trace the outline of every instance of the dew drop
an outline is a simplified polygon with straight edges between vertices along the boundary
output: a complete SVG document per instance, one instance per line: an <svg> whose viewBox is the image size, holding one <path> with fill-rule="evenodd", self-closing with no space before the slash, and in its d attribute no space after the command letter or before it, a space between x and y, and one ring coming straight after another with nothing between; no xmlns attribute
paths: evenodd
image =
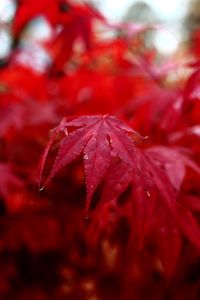
<svg viewBox="0 0 200 300"><path fill-rule="evenodd" d="M89 156L88 158L88 155L84 155L83 159L84 158L86 160L88 160Z"/></svg>
<svg viewBox="0 0 200 300"><path fill-rule="evenodd" d="M147 189L146 193L149 198L151 195L149 191Z"/></svg>

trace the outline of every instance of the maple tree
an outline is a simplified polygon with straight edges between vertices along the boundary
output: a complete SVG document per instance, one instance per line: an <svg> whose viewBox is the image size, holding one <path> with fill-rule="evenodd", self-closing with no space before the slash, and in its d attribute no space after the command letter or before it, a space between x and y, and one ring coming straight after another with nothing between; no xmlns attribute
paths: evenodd
<svg viewBox="0 0 200 300"><path fill-rule="evenodd" d="M199 87L200 82L198 32L194 35L192 47L184 56L184 63L175 58L158 63L158 52L145 46L144 33L149 30L160 30L160 26L129 23L112 25L89 4L79 4L66 0L16 1L16 10L12 24L13 42L11 52L3 59L0 70L0 226L1 233L0 244L0 299L56 300L69 299L97 300L148 299L198 300L200 296L200 214L200 122ZM50 32L47 40L25 41L23 33L28 29L31 22L41 16L48 22ZM106 38L103 31L117 33L114 37ZM177 69L184 71L173 75Z"/></svg>

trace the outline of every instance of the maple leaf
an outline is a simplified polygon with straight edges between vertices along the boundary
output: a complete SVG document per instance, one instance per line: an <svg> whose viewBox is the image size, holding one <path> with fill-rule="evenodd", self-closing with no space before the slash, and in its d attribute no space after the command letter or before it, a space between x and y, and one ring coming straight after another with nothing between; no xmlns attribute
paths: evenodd
<svg viewBox="0 0 200 300"><path fill-rule="evenodd" d="M92 21L95 19L104 20L103 16L99 13L91 6L89 4L79 5L77 4L73 5L66 0L44 0L40 2L36 2L33 0L27 0L25 1L20 1L18 5L13 24L13 31L16 41L20 36L20 34L29 22L35 18L42 15L48 20L54 31L48 42L45 43L47 48L51 54L53 61L53 71L61 71L65 62L69 59L72 53L74 42L80 36L87 51L90 50L92 37ZM56 27L60 26L59 33Z"/></svg>
<svg viewBox="0 0 200 300"><path fill-rule="evenodd" d="M64 65L69 59L72 55L74 42L80 37L83 42L83 45L86 51L90 51L92 47L92 24L93 20L98 19L96 20L104 21L104 17L99 13L90 5L74 5L70 7L70 11L68 14L69 19L67 23L65 22L63 23L63 27L58 34L56 31L53 37L46 45L48 50L50 54L53 59L52 71L61 71Z"/></svg>
<svg viewBox="0 0 200 300"><path fill-rule="evenodd" d="M24 0L22 1L18 1L17 6L17 8L13 24L13 32L16 38L17 37L18 37L26 25L34 18L40 15L44 15L49 21L53 25L57 24L59 21L59 17L63 16L62 15L62 1L67 7L68 3L64 1L50 0L45 0L38 2L33 1L35 0ZM66 19L68 16L66 18L66 13L65 15Z"/></svg>
<svg viewBox="0 0 200 300"><path fill-rule="evenodd" d="M198 174L200 174L200 167L189 157L190 151L184 148L171 148L164 146L155 146L145 150L145 153L151 161L152 163L154 160L155 169L157 168L162 169L168 178L175 192L177 193L180 191L181 185L183 181L186 174L186 167L188 167L192 169Z"/></svg>
<svg viewBox="0 0 200 300"><path fill-rule="evenodd" d="M94 219L94 230L92 223L90 230L94 232L95 242L107 228L113 212L116 217L125 216L129 223L131 229L129 241L130 245L135 244L141 252L150 239L156 246L156 252L162 263L166 277L170 278L174 273L181 249L183 236L198 248L200 247L200 231L198 222L192 212L199 212L200 209L199 198L195 197L187 197L180 201L179 196L184 179L185 180L188 167L200 176L200 168L188 155L189 152L181 148L171 148L163 146L154 146L137 153L141 173L135 172L127 167L123 161L114 161L109 167L104 183L101 200L96 210L99 215L99 221ZM104 214L105 208L109 203L112 207L112 211ZM122 195L124 199L122 204L118 201Z"/></svg>
<svg viewBox="0 0 200 300"><path fill-rule="evenodd" d="M143 157L142 155L143 165L143 169L142 167L144 177L142 179L141 186L144 182L144 188L148 190L152 189L152 184L158 192L157 203L159 199L159 206L166 208L171 215L172 219L180 219L180 230L182 230L184 234L186 232L181 224L183 224L182 219L180 216L180 207L178 203L178 198L181 188L181 186L186 176L186 172L187 168L194 170L200 176L200 169L198 165L194 162L190 158L187 154L187 152L182 149L170 148L162 146L154 146L143 151ZM188 238L199 247L199 243L200 231L199 232L199 237L196 233L196 239L187 235ZM143 205L141 202L140 205L146 206L145 199L144 198ZM195 227L194 222L191 223L191 227ZM151 192L147 195L151 197ZM145 219L145 223L149 221ZM152 217L153 213L152 214L148 217ZM197 233L197 229L194 231Z"/></svg>
<svg viewBox="0 0 200 300"><path fill-rule="evenodd" d="M193 170L200 176L200 168L188 155L186 149L170 148L162 146L155 146L146 149L141 152L137 150L138 168L139 172L134 172L125 165L123 161L118 161L111 165L108 170L103 188L100 206L108 202L114 202L117 206L117 202L121 194L130 186L133 191L128 193L127 201L131 203L132 214L128 211L128 217L134 229L134 233L137 237L140 249L143 246L145 237L152 225L152 221L156 216L156 208L160 207L168 212L169 217L173 221L177 219L177 228L179 229L185 234L184 229L186 225L183 220L178 201L178 197L181 190L182 184L186 176L187 167ZM199 246L199 239L197 226L193 217L190 214L190 218L194 221L190 225L195 228L195 234L190 238L189 233L185 235L194 243ZM128 210L131 210L128 205ZM186 231L189 232L187 227Z"/></svg>
<svg viewBox="0 0 200 300"><path fill-rule="evenodd" d="M84 18L88 19L94 17L103 20L103 16L98 12L89 4L80 5L71 3L67 0L45 0L38 2L33 1L35 0L20 0L17 4L17 8L13 24L13 29L14 35L18 37L26 25L32 20L36 17L42 15L46 17L52 26L55 26L59 24L65 25L71 25L71 21L72 23L76 17L77 24L75 25L80 25L79 22L82 23L83 27L82 29L83 35L87 33L83 29L87 29L82 22Z"/></svg>
<svg viewBox="0 0 200 300"><path fill-rule="evenodd" d="M97 187L105 175L111 160L111 157L118 157L131 169L135 169L137 165L136 152L134 143L128 134L135 133L133 129L115 117L110 115L96 115L92 116L82 116L76 119L70 121L64 120L61 123L55 131L52 138L43 155L41 165L41 173L42 173L48 152L58 132L62 131L66 132L68 128L76 128L76 129L63 138L53 167L50 174L46 180L45 185L53 178L60 169L67 165L80 155L79 154L83 152L84 164L86 179L87 194L86 207L87 211L89 209L92 197Z"/></svg>

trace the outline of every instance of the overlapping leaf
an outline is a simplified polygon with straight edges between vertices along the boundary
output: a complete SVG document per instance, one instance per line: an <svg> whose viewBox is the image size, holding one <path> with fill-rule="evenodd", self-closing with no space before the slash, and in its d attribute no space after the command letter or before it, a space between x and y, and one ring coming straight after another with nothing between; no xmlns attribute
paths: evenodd
<svg viewBox="0 0 200 300"><path fill-rule="evenodd" d="M127 167L123 162L117 162L109 168L106 178L101 200L102 204L111 201L117 201L122 193L131 185L132 191L132 195L129 193L127 201L131 201L132 205L132 216L130 220L138 240L140 247L143 245L145 237L152 225L152 221L158 219L159 223L158 228L161 226L160 223L161 222L156 213L158 209L166 210L169 217L169 224L173 223L176 224L176 230L180 231L193 243L199 247L200 243L200 231L194 216L184 207L179 205L178 197L181 190L182 185L187 173L187 168L192 169L196 174L200 175L200 168L190 158L183 149L170 148L162 146L155 146L147 149L138 154L138 160L141 173L129 171ZM190 224L183 220L183 213L188 215L191 220ZM165 226L168 227L168 221L165 217ZM165 230L167 235L168 229Z"/></svg>

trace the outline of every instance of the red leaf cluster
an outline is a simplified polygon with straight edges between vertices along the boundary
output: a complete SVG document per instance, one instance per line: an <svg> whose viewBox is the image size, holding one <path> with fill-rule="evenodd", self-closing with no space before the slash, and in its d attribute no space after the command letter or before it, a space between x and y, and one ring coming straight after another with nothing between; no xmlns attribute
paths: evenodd
<svg viewBox="0 0 200 300"><path fill-rule="evenodd" d="M0 70L0 260L1 267L0 284L0 299L56 300L71 299L95 300L148 299L198 300L200 296L200 111L199 97L200 78L198 45L193 45L194 63L182 64L174 59L158 64L158 54L155 49L146 48L143 33L148 30L159 30L159 27L136 24L122 24L113 27L90 5L80 4L65 0L16 0L16 11L12 25L13 41L11 52L2 62ZM28 29L31 22L41 16L47 20L51 29L48 41L24 42L24 32ZM103 30L115 32L115 38L104 38ZM173 74L177 68L190 75Z"/></svg>

